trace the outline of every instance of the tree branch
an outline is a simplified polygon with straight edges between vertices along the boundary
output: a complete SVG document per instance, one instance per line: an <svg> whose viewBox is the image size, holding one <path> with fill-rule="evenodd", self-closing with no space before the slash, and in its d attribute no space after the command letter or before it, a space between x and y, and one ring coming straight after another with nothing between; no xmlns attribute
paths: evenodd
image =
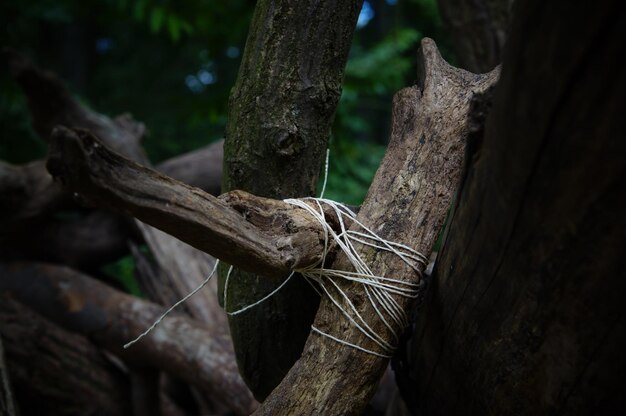
<svg viewBox="0 0 626 416"><path fill-rule="evenodd" d="M385 156L358 216L358 220L386 239L407 245L427 255L431 252L442 226L460 176L465 139L468 133L468 114L471 97L497 82L498 70L486 75L476 75L449 66L440 56L433 41L424 38L417 63L422 69L419 86L401 90L394 98L391 140ZM280 414L314 415L320 413L350 415L360 414L374 391L388 360L340 344L328 338L314 334L309 337L302 356L257 412L261 415ZM314 324L316 328L350 343L374 350L377 346L350 323L328 298L324 296ZM373 273L415 283L419 281L418 276L397 256L362 245L357 251L370 264ZM340 285L365 320L377 333L384 334L387 341L392 342L392 336L379 318L359 285L343 281ZM341 252L332 268L350 271L350 264ZM412 304L406 299L397 299L407 313Z"/></svg>
<svg viewBox="0 0 626 416"><path fill-rule="evenodd" d="M222 200L131 161L109 150L89 132L58 127L51 135L48 168L53 176L67 189L87 202L133 216L170 234L201 250L211 254L243 269L269 275L283 275L293 269L316 263L320 260L322 248L322 232L315 220L303 211L282 202L253 196L240 191L231 194L228 198L241 206L256 207L256 212L246 208L240 213L230 207Z"/></svg>
<svg viewBox="0 0 626 416"><path fill-rule="evenodd" d="M85 337L68 331L56 325L41 314L36 312L3 291L0 295L0 326L6 350L7 361L21 415L38 414L60 415L77 414L104 414L127 415L132 414L130 406L130 388L127 376L108 360L99 348ZM0 414L5 415L2 408L0 402ZM3 282L6 277L3 272Z"/></svg>
<svg viewBox="0 0 626 416"><path fill-rule="evenodd" d="M233 411L237 414L248 414L254 406L252 396L239 375L233 356L232 345L228 337L208 332L201 323L181 315L173 315L167 318L150 334L127 350L122 350L122 345L140 334L162 314L163 308L115 290L104 284L68 268L44 264L11 263L0 265L0 290L8 292L18 300L71 331L87 336L95 343L136 365L152 366L166 371L199 388L201 392L219 407L219 411Z"/></svg>

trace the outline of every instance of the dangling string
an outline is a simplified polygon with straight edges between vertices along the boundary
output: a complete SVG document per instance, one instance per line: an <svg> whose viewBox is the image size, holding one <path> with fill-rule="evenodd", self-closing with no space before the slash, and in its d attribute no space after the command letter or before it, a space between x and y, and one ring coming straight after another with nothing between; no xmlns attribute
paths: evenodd
<svg viewBox="0 0 626 416"><path fill-rule="evenodd" d="M215 273L219 264L219 259L217 259L213 269L209 276L197 287L191 292L173 305L167 310L147 329L136 338L123 346L124 349L126 349L141 339L154 329L168 314L181 304L183 303L200 290L208 283L211 278Z"/></svg>
<svg viewBox="0 0 626 416"><path fill-rule="evenodd" d="M357 250L355 244L361 244L392 253L413 269L420 278L427 263L425 256L405 245L383 239L356 219L356 214L344 205L330 200L319 198L287 199L285 201L290 204L304 209L318 221L324 230L325 240L325 249L320 262L316 265L304 268L296 271L317 283L332 302L342 313L351 324L382 349L383 353L373 351L330 335L313 326L313 331L340 343L374 355L388 357L393 353L395 346L384 340L382 335L374 331L365 321L349 298L336 282L336 278L357 282L362 286L368 300L378 317L390 333L396 343L400 333L409 322L408 317L393 295L415 299L418 295L419 284L381 276L374 275ZM355 271L336 270L324 268L325 259L329 244L329 237L346 256ZM335 214L339 223L339 231L335 231L326 220L323 205L329 206ZM330 284L334 291L338 293L342 302L334 298L326 284ZM360 231L347 228L350 226L360 228ZM316 210L310 203L314 203Z"/></svg>
<svg viewBox="0 0 626 416"><path fill-rule="evenodd" d="M343 204L323 198L327 183L329 166L329 150L327 150L322 190L319 198L285 199L284 202L305 210L319 222L324 232L324 249L320 260L317 264L300 269L296 269L274 290L259 300L234 311L228 312L228 286L233 267L231 265L225 278L223 306L228 315L235 316L257 306L273 296L289 282L295 273L301 274L321 296L326 295L352 325L384 351L382 352L373 351L341 339L312 326L312 331L339 343L376 356L389 358L395 349L400 333L409 323L408 317L394 296L409 298L417 298L423 269L427 266L427 257L406 245L384 239L357 220L355 213ZM384 276L378 276L373 273L356 248L355 243L394 254L412 269L419 276L418 283L409 282ZM362 287L371 306L394 340L393 344L385 340L383 335L376 333L360 314L348 296L341 288L335 279L341 279L358 283ZM343 252L355 271L328 269L324 267L331 241ZM135 339L123 346L127 348L142 338L155 328L172 310L184 302L206 285L214 274L219 264L217 260L211 274L194 290L167 310L145 331ZM330 207L335 214L339 224L339 231L335 231L325 218L324 205ZM334 297L331 292L340 294L339 300ZM361 230L350 229L350 226Z"/></svg>

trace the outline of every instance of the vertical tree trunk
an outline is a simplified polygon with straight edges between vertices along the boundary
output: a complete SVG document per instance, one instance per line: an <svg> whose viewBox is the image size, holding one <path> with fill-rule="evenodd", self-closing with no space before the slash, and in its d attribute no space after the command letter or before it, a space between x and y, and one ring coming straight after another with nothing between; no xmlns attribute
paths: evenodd
<svg viewBox="0 0 626 416"><path fill-rule="evenodd" d="M626 143L623 139L623 110L626 106L626 80L615 59L626 52L626 14L619 1L605 1L590 8L573 2L531 0L518 3L502 72L483 142L475 144L469 167L436 269L434 283L413 342L416 408L424 414L613 414L626 409L622 378L626 368L626 329L624 325L626 218Z"/></svg>
<svg viewBox="0 0 626 416"><path fill-rule="evenodd" d="M223 191L240 189L262 196L279 199L314 195L332 123L340 95L343 73L362 0L337 2L328 0L271 1L261 0L257 4L237 81L230 98L229 120L224 148ZM319 301L303 279L295 278L278 293L254 309L230 319L231 331L241 372L257 398L262 399L275 387L300 355ZM231 311L255 302L269 293L281 283L280 279L271 280L235 270L229 280L227 309ZM221 272L221 287L224 276Z"/></svg>
<svg viewBox="0 0 626 416"><path fill-rule="evenodd" d="M476 73L482 73L490 70L500 63L510 18L510 13L513 0L437 0L442 18L450 36L461 67Z"/></svg>

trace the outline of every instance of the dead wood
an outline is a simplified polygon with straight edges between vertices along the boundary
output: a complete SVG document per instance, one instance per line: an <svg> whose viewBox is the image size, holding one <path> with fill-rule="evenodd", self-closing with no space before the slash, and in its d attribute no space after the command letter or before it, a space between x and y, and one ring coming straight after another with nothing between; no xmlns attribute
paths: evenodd
<svg viewBox="0 0 626 416"><path fill-rule="evenodd" d="M357 218L386 239L406 244L425 254L430 253L439 233L458 183L463 157L465 139L468 133L468 114L471 97L497 82L498 71L483 75L476 75L450 67L440 56L433 41L424 38L417 62L422 69L419 86L405 89L395 95L390 145ZM389 360L370 355L313 333L308 340L302 356L284 379L263 404L258 414L360 414L373 392ZM342 313L324 296L315 321L315 326L325 332L354 344L375 350L376 346L346 320ZM419 277L395 256L363 245L359 251L364 258L368 259L374 273L417 283ZM341 285L366 321L378 332L392 338L357 285L342 283ZM334 269L345 269L349 265L341 253L333 265ZM411 303L402 298L401 303L406 311L411 307Z"/></svg>
<svg viewBox="0 0 626 416"><path fill-rule="evenodd" d="M36 218L16 224L12 224L0 233L0 257L7 260L12 259L36 260L64 264L77 269L89 271L97 270L102 266L118 259L128 252L128 244L131 239L141 240L141 236L133 228L132 221L105 211L94 211L88 212L74 211L70 213L77 218Z"/></svg>
<svg viewBox="0 0 626 416"><path fill-rule="evenodd" d="M224 141L220 140L204 147L169 159L155 166L156 170L164 174L189 185L203 190L213 195L219 195L221 191L223 148Z"/></svg>
<svg viewBox="0 0 626 416"><path fill-rule="evenodd" d="M624 325L626 221L626 142L623 138L623 110L626 106L626 77L614 58L626 54L626 14L622 1L606 1L592 8L576 2L530 0L516 3L507 51L503 60L502 74L481 140L472 146L468 168L435 271L436 278L430 292L412 344L415 411L420 414L612 414L626 408L623 375L626 371L626 331ZM576 32L578 41L572 42L571 34Z"/></svg>
<svg viewBox="0 0 626 416"><path fill-rule="evenodd" d="M455 0L438 0L439 9L453 46L462 68L475 72L485 72L492 69L501 62L510 19L513 0L475 0L471 1Z"/></svg>
<svg viewBox="0 0 626 416"><path fill-rule="evenodd" d="M130 386L126 374L108 360L95 345L85 337L68 331L56 325L40 314L4 293L0 297L0 330L5 345L9 374L13 383L20 414L29 415L41 414L52 415L82 414L105 415L130 415ZM6 277L3 272L3 282Z"/></svg>
<svg viewBox="0 0 626 416"><path fill-rule="evenodd" d="M211 402L219 412L231 411L237 414L249 414L255 402L240 376L233 358L232 346L229 337L208 332L203 324L184 316L167 317L150 335L126 350L121 346L143 332L165 310L161 307L115 290L106 285L66 267L45 264L23 263L0 264L0 290L11 293L15 298L69 330L89 337L95 344L107 349L134 365L155 367L167 372L197 387Z"/></svg>
<svg viewBox="0 0 626 416"><path fill-rule="evenodd" d="M45 168L45 161L36 161L21 165L13 165L0 160L0 229L5 229L10 226L15 228L15 223L30 218L55 211L72 205L71 197L61 191L57 184L54 184L51 177Z"/></svg>
<svg viewBox="0 0 626 416"><path fill-rule="evenodd" d="M124 155L144 164L149 164L140 143L145 131L143 124L132 119L130 115L124 114L113 119L88 109L76 100L61 80L52 73L38 68L22 56L5 48L2 52L2 57L27 98L35 129L44 140L48 141L52 129L56 124L84 128L96 133L105 144ZM137 221L136 223L144 240L149 246L156 264L162 271L158 274L180 299L198 285L208 274L213 261L210 257L170 236ZM188 309L195 318L209 322L222 333L227 333L226 321L214 296L205 292L193 297L187 304ZM46 200L55 201L66 197L60 188L50 185L50 177L46 176L46 187L50 187L50 195ZM169 164L169 169L179 172L178 163ZM46 203L40 203L39 206L47 208ZM153 295L148 291L144 291L149 296ZM219 146L212 149L219 151Z"/></svg>
<svg viewBox="0 0 626 416"><path fill-rule="evenodd" d="M317 263L321 257L322 246L322 233L318 224L307 214L283 202L253 196L241 191L236 191L220 199L128 160L106 148L99 140L86 131L57 128L51 138L48 167L53 176L61 182L65 188L87 202L133 216L233 265L270 276L283 275L293 269Z"/></svg>
<svg viewBox="0 0 626 416"><path fill-rule="evenodd" d="M41 138L47 140L54 126L59 125L74 126L88 129L96 134L112 148L128 157L139 160L144 160L146 156L139 144L145 132L145 125L134 120L127 114L121 115L113 119L88 109L77 101L59 78L51 72L40 69L34 65L27 59L14 51L4 48L2 52L2 59L9 68L12 76L19 85L26 96L34 127Z"/></svg>

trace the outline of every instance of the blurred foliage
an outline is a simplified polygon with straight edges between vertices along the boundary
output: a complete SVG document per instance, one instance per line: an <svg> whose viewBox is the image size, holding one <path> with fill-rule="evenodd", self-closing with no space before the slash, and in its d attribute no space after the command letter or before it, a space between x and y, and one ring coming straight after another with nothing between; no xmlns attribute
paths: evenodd
<svg viewBox="0 0 626 416"><path fill-rule="evenodd" d="M254 4L252 0L233 0L226 2L210 0L177 1L171 0L98 0L87 2L76 0L41 0L34 2L3 0L0 4L0 44L10 46L26 54L41 65L58 73L81 100L99 111L112 116L127 111L146 124L150 132L144 144L151 159L156 162L204 145L221 137L226 123L228 96L236 76ZM338 200L356 204L361 203L383 152L388 136L392 94L415 80L415 51L423 34L436 39L444 55L450 60L450 49L444 36L435 0L366 0L346 70L344 88L332 133L330 174L327 195ZM4 68L0 74L0 158L19 164L45 155L45 146L31 129L24 99Z"/></svg>
<svg viewBox="0 0 626 416"><path fill-rule="evenodd" d="M115 281L127 292L138 297L144 297L142 292L134 276L135 266L135 262L132 255L128 255L123 257L112 263L103 266L101 270L106 276Z"/></svg>
<svg viewBox="0 0 626 416"><path fill-rule="evenodd" d="M57 72L81 101L98 111L113 116L127 111L146 124L150 132L144 143L150 159L156 162L205 145L221 137L225 128L229 92L235 80L255 2L251 0L191 0L185 1L163 0L40 0L32 2L17 0L0 0L0 46L9 46L28 56L41 66ZM366 0L359 21L345 74L343 91L332 132L330 146L330 167L325 197L355 205L362 202L384 152L389 133L392 94L397 90L413 84L416 77L415 52L423 35L435 39L444 57L454 64L449 44L444 36L435 0ZM31 127L25 100L4 67L0 65L0 159L20 164L44 156L47 148ZM129 293L141 295L133 276L134 262L130 255L102 268L102 272L118 280Z"/></svg>

